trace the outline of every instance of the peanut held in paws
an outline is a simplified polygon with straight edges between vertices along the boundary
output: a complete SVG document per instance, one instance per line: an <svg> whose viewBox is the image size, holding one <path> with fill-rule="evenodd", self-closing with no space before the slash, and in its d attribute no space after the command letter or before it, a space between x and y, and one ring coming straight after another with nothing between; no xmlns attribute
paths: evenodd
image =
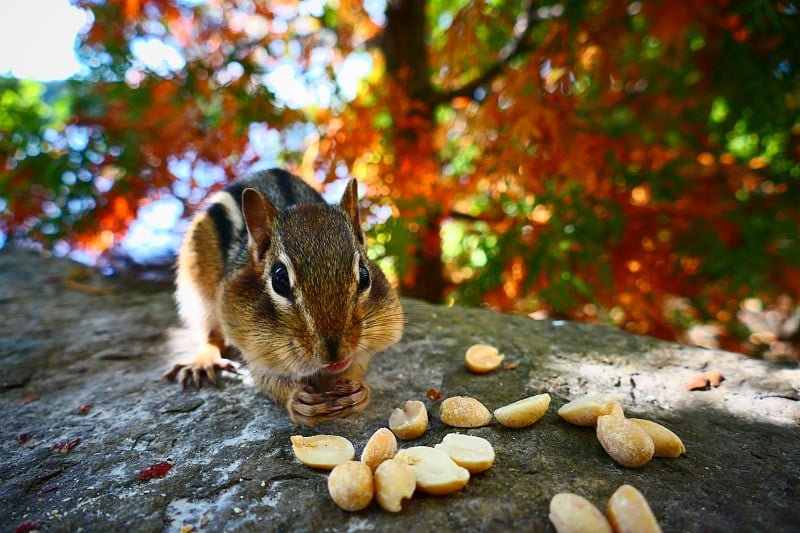
<svg viewBox="0 0 800 533"><path fill-rule="evenodd" d="M287 409L293 421L309 426L314 426L329 420L348 417L361 411L369 404L370 396L370 389L361 381L339 380L332 390L320 393L315 392L311 389L297 390L287 404Z"/></svg>

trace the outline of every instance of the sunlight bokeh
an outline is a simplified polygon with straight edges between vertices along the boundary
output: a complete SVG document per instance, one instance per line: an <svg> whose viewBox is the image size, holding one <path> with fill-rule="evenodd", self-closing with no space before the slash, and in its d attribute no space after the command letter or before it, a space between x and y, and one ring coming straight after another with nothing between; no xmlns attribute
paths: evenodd
<svg viewBox="0 0 800 533"><path fill-rule="evenodd" d="M89 22L87 12L71 5L68 0L0 1L0 74L9 75L19 78L28 78L46 81L65 79L79 72L81 68L74 51L75 39L79 30Z"/></svg>

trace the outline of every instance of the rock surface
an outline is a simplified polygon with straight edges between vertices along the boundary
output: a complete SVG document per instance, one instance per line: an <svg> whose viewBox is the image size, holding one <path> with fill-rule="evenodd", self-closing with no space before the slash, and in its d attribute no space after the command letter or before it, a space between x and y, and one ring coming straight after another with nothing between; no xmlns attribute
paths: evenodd
<svg viewBox="0 0 800 533"><path fill-rule="evenodd" d="M615 329L557 321L539 321L480 310L435 307L406 301L409 322L403 342L377 357L368 378L374 403L361 415L310 429L293 425L282 409L254 392L246 373L225 376L221 388L182 389L159 379L177 352L190 350L187 335L180 333L169 289L138 286L92 276L81 280L81 268L67 261L9 249L0 252L0 314L2 318L0 400L2 427L0 467L0 531L36 526L43 531L114 530L162 531L318 531L468 531L553 531L548 519L549 498L563 490L583 495L602 509L620 484L632 484L645 494L664 531L797 531L800 527L800 371L796 364L777 364L629 335ZM481 436L493 443L497 458L491 470L474 476L464 490L442 497L416 495L398 515L382 511L376 504L352 514L338 509L327 494L326 473L307 468L293 458L289 436L328 433L349 437L359 455L370 434L386 424L391 410L410 399L423 400L430 411L431 427L414 445L433 445L454 430ZM604 453L592 429L568 426L555 413L567 400L593 391L614 392L629 416L655 420L681 436L687 453L678 459L656 458L638 470L618 466ZM549 392L553 400L546 416L530 428L511 430L494 423L481 429L457 430L443 426L438 417L439 403L425 398L428 389L479 398L490 410L530 395ZM516 367L476 376L465 369L464 351L477 341L496 345ZM683 385L690 376L706 370L719 370L726 378L718 388L687 393ZM163 478L139 479L140 471L164 460L174 465Z"/></svg>

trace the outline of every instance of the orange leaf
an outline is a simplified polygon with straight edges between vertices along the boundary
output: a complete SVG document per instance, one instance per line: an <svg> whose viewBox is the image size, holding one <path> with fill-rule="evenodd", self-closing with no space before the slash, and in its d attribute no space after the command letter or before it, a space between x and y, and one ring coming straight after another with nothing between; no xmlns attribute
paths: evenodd
<svg viewBox="0 0 800 533"><path fill-rule="evenodd" d="M707 371L693 376L686 382L685 387L687 391L702 390L709 390L712 386L717 388L725 378L719 371Z"/></svg>
<svg viewBox="0 0 800 533"><path fill-rule="evenodd" d="M710 371L705 373L712 387L718 387L725 378L720 372L716 371Z"/></svg>
<svg viewBox="0 0 800 533"><path fill-rule="evenodd" d="M136 19L140 11L141 7L140 0L125 0L124 9L124 14L126 19L130 22Z"/></svg>
<svg viewBox="0 0 800 533"><path fill-rule="evenodd" d="M437 401L442 398L443 394L441 391L432 388L427 391L426 395L430 401Z"/></svg>
<svg viewBox="0 0 800 533"><path fill-rule="evenodd" d="M709 386L709 381L705 373L697 374L691 377L685 384L685 388L687 391L704 390L708 390Z"/></svg>

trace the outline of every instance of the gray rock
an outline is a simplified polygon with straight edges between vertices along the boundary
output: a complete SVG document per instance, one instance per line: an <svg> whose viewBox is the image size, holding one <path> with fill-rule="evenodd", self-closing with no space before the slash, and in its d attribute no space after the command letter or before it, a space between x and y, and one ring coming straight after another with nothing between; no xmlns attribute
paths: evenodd
<svg viewBox="0 0 800 533"><path fill-rule="evenodd" d="M437 307L406 301L409 322L403 342L377 357L368 378L374 402L362 415L311 429L293 425L281 407L256 394L246 374L226 375L221 387L185 390L160 379L176 352L190 350L188 339L178 327L170 292L92 276L78 285L67 282L76 264L9 248L0 253L0 315L3 323L0 356L4 368L0 398L2 417L0 471L0 531L37 523L46 531L108 530L179 531L184 525L211 531L282 531L553 530L548 520L549 499L561 490L581 494L603 509L615 488L628 482L643 491L665 531L800 531L800 431L800 371L796 364L779 364L629 335L616 329L558 321L539 321L481 310ZM496 424L464 432L490 439L498 454L494 466L452 496L415 496L398 515L382 511L374 502L365 512L348 513L337 508L327 495L326 473L307 468L294 459L288 437L330 432L351 439L359 455L370 434L387 423L389 412L410 399L423 399L431 414L431 429L413 445L433 445L454 430L438 421L438 403L425 398L428 389L473 396L492 409L530 395L549 391L553 400L546 417L527 429L510 430ZM570 399L594 391L614 392L628 415L654 420L674 430L686 444L687 454L677 459L656 458L638 470L618 466L604 453L591 428L572 427L560 420L555 411ZM494 344L517 368L473 376L464 367L464 351L475 342ZM718 388L687 393L683 384L693 373L717 369L727 378ZM139 480L139 471L163 460L175 465L163 478ZM53 449L54 443L81 440L65 454Z"/></svg>

